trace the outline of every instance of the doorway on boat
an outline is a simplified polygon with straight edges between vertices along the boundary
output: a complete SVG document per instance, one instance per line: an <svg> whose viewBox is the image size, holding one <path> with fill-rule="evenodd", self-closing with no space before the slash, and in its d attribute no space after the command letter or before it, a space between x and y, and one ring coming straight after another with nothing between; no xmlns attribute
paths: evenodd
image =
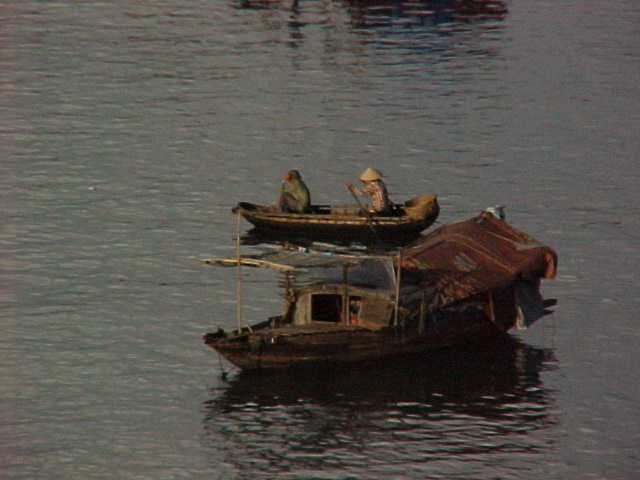
<svg viewBox="0 0 640 480"><path fill-rule="evenodd" d="M348 323L353 325L359 323L359 319L360 313L361 308L362 298L358 296L349 296L349 318Z"/></svg>
<svg viewBox="0 0 640 480"><path fill-rule="evenodd" d="M311 298L311 321L316 322L326 322L339 323L358 324L362 299L360 296L349 296L348 311L348 318L346 322L343 319L345 310L343 306L343 295L335 294L314 294Z"/></svg>

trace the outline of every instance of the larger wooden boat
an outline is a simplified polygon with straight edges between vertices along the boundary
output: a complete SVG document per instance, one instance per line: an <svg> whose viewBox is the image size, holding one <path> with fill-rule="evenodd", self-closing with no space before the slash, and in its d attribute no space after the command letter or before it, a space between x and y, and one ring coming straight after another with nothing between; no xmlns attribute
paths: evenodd
<svg viewBox="0 0 640 480"><path fill-rule="evenodd" d="M414 237L434 223L440 213L436 195L424 194L409 200L402 205L398 205L394 216L380 216L367 214L360 205L312 206L309 213L284 213L275 206L254 205L243 201L233 208L233 212L241 215L261 232L279 235L300 235L309 239L352 241L361 241L365 243L372 243L397 238Z"/></svg>
<svg viewBox="0 0 640 480"><path fill-rule="evenodd" d="M544 301L539 289L540 279L555 277L557 261L555 252L488 211L468 220L443 226L393 255L320 255L298 250L283 250L260 258L208 259L210 263L243 264L275 267L287 272L283 296L285 306L282 313L256 325L243 327L228 333L221 329L204 336L204 342L240 369L273 369L312 365L341 365L402 355L422 353L501 334L516 326L525 328L544 315L555 301Z"/></svg>

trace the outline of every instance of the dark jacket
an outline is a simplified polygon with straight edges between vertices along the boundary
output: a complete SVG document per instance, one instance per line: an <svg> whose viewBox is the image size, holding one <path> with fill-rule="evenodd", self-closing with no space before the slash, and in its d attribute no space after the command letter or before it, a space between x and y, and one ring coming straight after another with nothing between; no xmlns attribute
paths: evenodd
<svg viewBox="0 0 640 480"><path fill-rule="evenodd" d="M279 207L283 212L302 213L309 211L310 207L310 195L309 190L297 171L293 171L289 172L289 181L283 181L280 189L279 202Z"/></svg>

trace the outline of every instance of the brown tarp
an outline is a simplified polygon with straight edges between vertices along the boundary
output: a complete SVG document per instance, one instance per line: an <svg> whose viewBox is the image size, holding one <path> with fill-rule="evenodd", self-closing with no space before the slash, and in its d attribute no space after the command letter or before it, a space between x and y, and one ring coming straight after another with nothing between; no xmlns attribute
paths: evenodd
<svg viewBox="0 0 640 480"><path fill-rule="evenodd" d="M553 249L543 245L527 234L517 230L504 221L487 212L468 220L442 226L425 237L403 249L401 264L404 284L413 284L436 295L435 304L440 307L489 291L507 287L521 279L537 284L540 278L555 278L557 263L557 255Z"/></svg>

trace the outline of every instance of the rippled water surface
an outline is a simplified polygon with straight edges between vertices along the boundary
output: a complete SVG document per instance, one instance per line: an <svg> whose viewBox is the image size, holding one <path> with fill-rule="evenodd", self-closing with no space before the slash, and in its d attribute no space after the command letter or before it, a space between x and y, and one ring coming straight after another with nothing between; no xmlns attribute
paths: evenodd
<svg viewBox="0 0 640 480"><path fill-rule="evenodd" d="M640 101L640 5L635 1L330 0L58 1L5 1L0 9L0 244L0 320L0 473L10 479L163 479L186 478L229 479L633 479L640 469L640 395L638 310ZM555 314L495 346L436 354L422 362L325 372L265 376L231 373L201 341L202 332L236 323L234 273L198 263L200 257L234 255L235 220L229 210L237 201L271 203L283 171L300 169L316 203L349 202L345 187L368 165L384 171L394 200L428 192L437 193L441 204L440 224L467 217L490 205L505 204L510 223L557 249L560 259L559 277L543 285L545 295L560 300ZM279 312L281 305L272 273L244 272L244 314L252 323Z"/></svg>

